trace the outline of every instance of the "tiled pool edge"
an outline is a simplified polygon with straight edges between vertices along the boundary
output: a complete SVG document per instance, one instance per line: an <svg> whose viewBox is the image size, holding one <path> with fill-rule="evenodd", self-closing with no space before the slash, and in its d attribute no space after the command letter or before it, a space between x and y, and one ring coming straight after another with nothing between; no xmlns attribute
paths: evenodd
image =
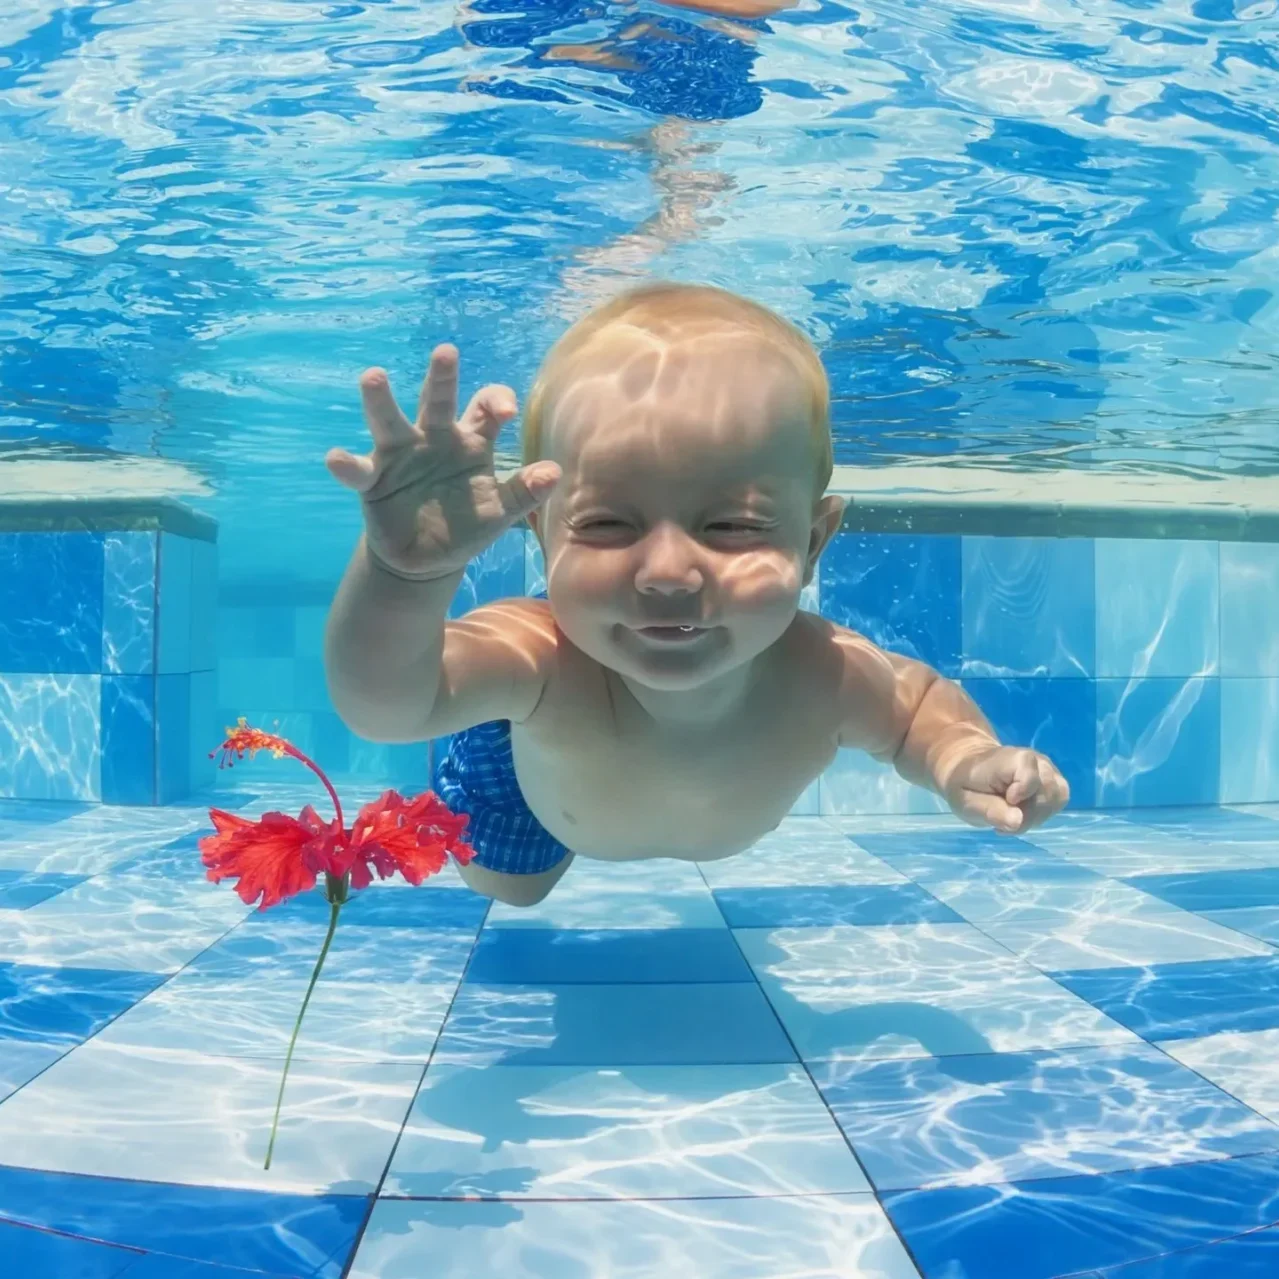
<svg viewBox="0 0 1279 1279"><path fill-rule="evenodd" d="M1077 807L1279 800L1279 480L1034 474L922 465L891 469L837 467L831 488L853 499L804 603L888 647L918 657L965 685L1006 740L1035 746L1065 763ZM320 639L332 582L224 582L215 610L215 522L171 497L116 498L0 498L0 545L11 559L25 534L44 568L8 576L27 579L27 636L19 610L0 622L0 794L127 803L167 803L209 783L207 751L223 724L240 714L271 723L338 773L414 785L427 775L425 746L382 747L353 738L327 702ZM885 770L844 753L796 805L796 814L933 812L938 801ZM471 567L453 614L489 600L541 588L540 554L523 531L511 531ZM43 667L31 655L59 602L83 635ZM30 746L42 736L51 747L37 769ZM1149 735L1171 741L1153 764ZM85 623L97 589L102 611Z"/></svg>
<svg viewBox="0 0 1279 1279"><path fill-rule="evenodd" d="M842 531L1070 538L1131 538L1279 542L1279 477L1236 477L1202 481L1162 475L1119 475L1085 472L1014 472L953 465L885 468L837 466L829 490L849 499Z"/></svg>

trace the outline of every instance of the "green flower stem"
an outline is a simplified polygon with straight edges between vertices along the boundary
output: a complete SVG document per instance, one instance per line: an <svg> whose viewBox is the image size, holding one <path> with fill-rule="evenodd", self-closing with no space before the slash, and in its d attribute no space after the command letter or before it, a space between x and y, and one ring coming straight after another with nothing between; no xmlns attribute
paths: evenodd
<svg viewBox="0 0 1279 1279"><path fill-rule="evenodd" d="M335 933L342 902L331 902L331 913L328 931L314 969L293 1029L276 1103L271 1133L264 1168L269 1171L276 1137L281 1106L288 1073L302 1021Z"/></svg>

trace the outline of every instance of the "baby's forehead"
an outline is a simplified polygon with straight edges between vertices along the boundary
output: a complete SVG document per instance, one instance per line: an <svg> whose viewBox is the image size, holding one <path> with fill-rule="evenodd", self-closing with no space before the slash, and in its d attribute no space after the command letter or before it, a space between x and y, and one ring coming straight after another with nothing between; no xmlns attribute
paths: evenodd
<svg viewBox="0 0 1279 1279"><path fill-rule="evenodd" d="M618 324L603 330L562 368L549 402L548 426L574 435L605 419L616 428L629 424L650 428L687 421L709 427L786 419L807 413L809 396L799 371L785 353L758 333L719 326L686 332L673 340Z"/></svg>

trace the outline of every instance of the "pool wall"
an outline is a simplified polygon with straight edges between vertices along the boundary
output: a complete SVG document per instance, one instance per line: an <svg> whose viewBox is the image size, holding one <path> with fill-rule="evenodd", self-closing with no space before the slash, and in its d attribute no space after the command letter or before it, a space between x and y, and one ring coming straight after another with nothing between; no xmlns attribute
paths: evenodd
<svg viewBox="0 0 1279 1279"><path fill-rule="evenodd" d="M1072 785L1072 808L1279 801L1279 540L1234 540L1269 535L1269 526L1217 520L1220 537L1171 537L1167 520L1094 512L1089 524L1063 518L1061 509L951 508L881 500L857 503L824 557L805 604L895 650L919 658L963 683L1006 742L1030 745L1052 756ZM207 753L237 716L278 729L336 776L385 779L388 784L421 787L428 773L426 745L380 746L353 737L328 702L322 662L322 625L336 583L218 582L215 526L176 501L118 503L0 504L0 796L150 804L177 800L215 781ZM938 800L874 761L842 751L823 777L798 800L796 814L936 812ZM540 552L526 534L513 530L472 566L453 611L543 586ZM280 777L281 764L263 758L240 765L251 775ZM1087 526L1149 535L1083 536ZM1064 532L1064 536L1015 533L1016 528Z"/></svg>

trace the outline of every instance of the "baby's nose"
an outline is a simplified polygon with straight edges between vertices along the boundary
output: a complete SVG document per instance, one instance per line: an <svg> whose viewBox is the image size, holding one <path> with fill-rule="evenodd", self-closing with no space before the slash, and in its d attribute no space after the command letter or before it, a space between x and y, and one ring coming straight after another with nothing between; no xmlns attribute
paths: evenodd
<svg viewBox="0 0 1279 1279"><path fill-rule="evenodd" d="M669 594L692 593L700 590L705 582L701 561L700 546L682 530L663 525L654 528L645 541L641 563L636 578L637 588L643 592Z"/></svg>

